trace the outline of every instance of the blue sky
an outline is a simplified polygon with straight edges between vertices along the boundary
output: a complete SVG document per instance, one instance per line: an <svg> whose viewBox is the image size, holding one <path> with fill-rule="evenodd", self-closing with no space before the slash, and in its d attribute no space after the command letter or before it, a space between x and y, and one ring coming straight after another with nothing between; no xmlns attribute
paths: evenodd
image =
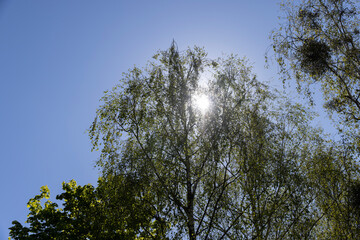
<svg viewBox="0 0 360 240"><path fill-rule="evenodd" d="M278 0L231 0L217 1L213 0L151 1L121 1L63 0L59 1L39 0L0 0L0 133L0 150L1 154L0 181L1 190L0 205L0 239L6 239L12 220L25 221L28 212L26 206L27 201L39 192L41 186L48 185L54 198L60 191L62 182L74 179L80 184L96 184L99 171L93 167L98 155L90 151L91 147L86 131L95 116L95 112L103 92L118 83L122 73L134 66L144 66L157 50L168 48L174 38L181 49L196 45L205 47L212 59L224 53L235 53L241 56L247 56L254 65L254 71L262 81L269 81L272 86L281 88L281 84L276 78L276 65L269 70L264 69L264 55L270 44L268 37L271 30L277 26L279 11Z"/></svg>

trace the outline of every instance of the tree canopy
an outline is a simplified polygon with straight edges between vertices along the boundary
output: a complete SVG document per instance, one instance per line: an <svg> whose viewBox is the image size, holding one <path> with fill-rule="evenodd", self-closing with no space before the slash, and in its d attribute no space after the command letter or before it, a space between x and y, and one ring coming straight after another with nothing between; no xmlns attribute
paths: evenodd
<svg viewBox="0 0 360 240"><path fill-rule="evenodd" d="M344 0L303 0L298 2L288 1L284 1L282 5L286 18L272 35L273 43L273 48L276 54L276 58L281 68L281 72L286 79L295 77L299 87L306 93L311 93L310 86L314 83L319 83L326 101L325 107L331 112L335 112L340 114L342 124L350 124L352 127L359 128L357 123L360 119L360 56L359 5L358 1Z"/></svg>
<svg viewBox="0 0 360 240"><path fill-rule="evenodd" d="M159 221L155 218L153 209L148 208L144 203L150 201L149 194L140 195L141 189L141 185L129 177L125 178L119 176L115 179L99 179L97 188L91 185L78 186L74 180L67 183L63 182L63 187L64 192L56 196L57 202L61 201L63 207L59 208L58 203L49 200L45 200L50 198L50 192L47 186L41 187L40 194L29 200L28 204L29 212L28 218L26 222L28 226L24 226L17 221L13 221L13 225L10 229L10 236L14 239L27 239L31 240L40 239L139 239L144 239L144 235L153 239L166 239L163 229L167 227L165 223Z"/></svg>
<svg viewBox="0 0 360 240"><path fill-rule="evenodd" d="M29 200L28 226L23 226L15 220L9 234L15 239L190 239L356 239L360 237L359 168L356 161L358 152L350 142L335 142L326 138L320 129L313 128L310 124L314 113L298 103L294 103L259 81L246 60L234 55L216 59L209 59L204 49L196 47L179 52L174 41L169 49L157 53L144 69L135 67L124 74L118 85L106 92L89 131L94 150L100 150L100 157L96 164L102 171L97 188L90 185L79 186L73 181L63 184L64 192L56 198L63 201L63 208L52 202L48 201L41 205L41 199L49 197L49 190L45 187L41 188L41 194ZM314 37L307 40L293 48L280 41L283 36L280 29L274 36L274 47L278 54L278 59L285 72L286 65L281 54L287 57L300 82L307 76L315 80L327 81L326 76L337 78L329 68L329 63L335 58L326 41ZM317 26L318 22L310 19L306 26ZM303 18L314 14L305 10ZM353 116L348 111L343 111L345 116ZM291 56L298 57L293 63ZM288 31L292 31L292 26L288 26Z"/></svg>

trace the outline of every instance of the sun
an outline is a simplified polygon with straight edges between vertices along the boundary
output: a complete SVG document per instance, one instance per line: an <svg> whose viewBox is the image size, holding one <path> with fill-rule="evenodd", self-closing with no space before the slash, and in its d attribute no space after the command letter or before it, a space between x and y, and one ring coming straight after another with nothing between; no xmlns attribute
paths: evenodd
<svg viewBox="0 0 360 240"><path fill-rule="evenodd" d="M199 94L201 95L195 95L194 98L194 103L196 107L197 108L203 113L207 112L210 106L210 102L209 98L205 95L203 94Z"/></svg>

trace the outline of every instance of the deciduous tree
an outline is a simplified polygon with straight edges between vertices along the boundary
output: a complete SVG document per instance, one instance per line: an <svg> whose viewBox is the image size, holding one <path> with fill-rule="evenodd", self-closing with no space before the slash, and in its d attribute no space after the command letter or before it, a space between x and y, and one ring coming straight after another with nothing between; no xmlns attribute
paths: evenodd
<svg viewBox="0 0 360 240"><path fill-rule="evenodd" d="M312 230L319 217L313 209L314 198L302 168L303 163L299 153L311 145L315 146L308 123L310 115L300 105L276 103L276 98L265 85L258 81L245 61L235 56L214 60L207 59L204 50L196 47L180 54L174 42L169 50L158 53L146 69L135 68L125 74L119 85L103 97L103 103L90 130L90 135L95 148L101 149L101 156L97 164L103 168L104 177L116 175L124 176L131 175L143 182L147 182L147 190L154 193L156 215L171 225L168 234L173 239L276 239L309 237L313 234ZM209 100L210 106L207 111L201 111L195 101L201 95Z"/></svg>
<svg viewBox="0 0 360 240"><path fill-rule="evenodd" d="M342 123L349 123L354 127L359 128L357 123L360 119L360 57L359 4L357 0L304 0L300 1L284 1L282 5L283 11L286 18L272 35L273 43L273 48L276 54L276 58L281 67L281 71L286 80L294 76L298 84L298 87L306 93L311 93L310 87L313 83L317 83L321 88L326 102L325 107L332 112L339 113L342 118Z"/></svg>
<svg viewBox="0 0 360 240"><path fill-rule="evenodd" d="M328 150L329 154L319 154L310 161L308 167L313 188L317 195L316 199L319 210L323 216L319 224L323 226L317 236L321 239L359 239L359 220L357 207L358 197L359 166L355 163L358 159L359 147L360 93L360 67L359 2L355 0L303 0L301 1L284 1L282 7L285 17L279 28L271 34L276 59L280 66L280 71L285 80L296 79L298 88L302 92L311 96L313 84L320 87L326 102L325 106L329 113L337 113L338 127L343 133L344 143L333 147Z"/></svg>
<svg viewBox="0 0 360 240"><path fill-rule="evenodd" d="M46 185L41 188L41 193L28 201L29 214L25 226L17 221L13 221L13 225L10 229L10 236L14 239L30 239L28 240L42 239L133 239L166 239L164 234L166 225L155 217L153 209L149 208L149 194L142 192L141 183L137 182L129 177L125 178L118 177L115 179L109 177L107 181L99 179L97 188L91 185L78 186L74 180L67 183L63 183L63 192L55 198L63 204L60 208L56 202L48 200L43 201L50 198L50 192Z"/></svg>

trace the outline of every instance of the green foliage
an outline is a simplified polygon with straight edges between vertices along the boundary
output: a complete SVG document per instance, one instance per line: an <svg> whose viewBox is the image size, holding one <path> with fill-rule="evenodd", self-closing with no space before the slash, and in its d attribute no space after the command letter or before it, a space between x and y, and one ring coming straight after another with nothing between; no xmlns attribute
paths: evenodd
<svg viewBox="0 0 360 240"><path fill-rule="evenodd" d="M320 85L326 102L325 106L330 113L338 113L338 128L343 133L344 143L328 148L326 153L316 150L313 159L306 164L308 174L315 196L316 206L322 216L318 223L317 239L356 239L360 238L359 223L358 196L359 166L355 164L358 159L359 149L358 125L360 109L359 95L360 79L360 62L359 7L359 2L355 0L303 0L298 2L284 1L282 5L286 18L278 30L273 32L272 37L275 56L280 66L280 71L285 80L295 77L299 89L305 93L310 93L310 87L314 82Z"/></svg>
<svg viewBox="0 0 360 240"><path fill-rule="evenodd" d="M29 200L29 214L26 227L14 221L9 235L15 239L227 239L355 239L360 238L359 190L360 172L355 160L358 156L356 147L348 142L337 143L324 139L322 132L309 126L314 114L299 104L294 104L258 81L245 60L232 55L214 60L208 59L205 51L197 47L179 53L174 42L169 49L158 53L145 69L135 68L124 74L119 84L105 94L89 133L94 149L102 152L96 165L102 169L102 175L96 188L90 185L79 186L73 181L63 184L64 192L56 198L64 203L62 208L48 200L42 205L42 201L50 196L48 188L42 186L40 194ZM316 75L317 80L329 74L328 63L334 59L326 41L315 40L308 41L293 53L298 55L299 66L304 69L304 74ZM321 27L317 12L305 12L300 16L313 30ZM211 104L207 111L202 111L195 101L202 95L206 95Z"/></svg>
<svg viewBox="0 0 360 240"><path fill-rule="evenodd" d="M360 104L359 100L360 94L360 59L359 4L357 0L303 0L299 2L284 1L282 6L286 20L282 22L280 28L271 35L276 58L281 68L280 71L285 80L295 77L297 81L299 89L307 93L311 92L310 87L312 83L316 82L320 84L326 102L325 106L331 113L335 112L340 114L341 119L341 123L354 128L358 128L356 123L360 118Z"/></svg>
<svg viewBox="0 0 360 240"><path fill-rule="evenodd" d="M270 92L266 86L258 81L245 60L232 55L224 59L208 60L203 49L195 48L179 53L174 43L169 50L157 53L146 69L134 68L124 75L121 83L103 97L103 104L97 112L97 116L89 132L95 148L101 149L101 156L97 164L103 169L104 178L115 175L132 176L140 183L144 190L152 193L152 204L157 215L170 226L166 234L170 239L246 239L250 236L254 239L309 239L315 237L319 221L323 218L322 211L316 204L309 171L305 166L316 158L316 151L326 154L328 143L321 138L321 134L308 125L312 114L298 104L294 104ZM204 113L197 108L194 100L198 94L205 94L211 101L209 110ZM207 76L207 86L202 86L200 80Z"/></svg>
<svg viewBox="0 0 360 240"><path fill-rule="evenodd" d="M360 229L358 228L360 221L358 211L356 207L357 200L356 185L359 179L359 167L354 161L355 157L354 152L348 149L346 145L338 146L331 147L326 153L317 151L311 161L306 164L308 171L308 177L311 181L309 183L313 190L317 207L322 216L317 225L317 239L358 239L360 236Z"/></svg>
<svg viewBox="0 0 360 240"><path fill-rule="evenodd" d="M45 186L41 188L41 193L28 201L28 207L30 212L25 227L17 221L13 221L13 225L10 229L10 236L14 239L145 239L164 239L164 235L160 232L167 226L155 219L151 208L146 204L148 200L148 195L139 195L140 191L134 188L133 182L117 177L116 181L109 182L99 179L99 186L96 188L90 185L78 186L74 180L67 183L63 183L63 192L55 198L63 203L63 207L59 208L57 203L53 203L48 199L42 206L41 201L50 197L49 189Z"/></svg>

